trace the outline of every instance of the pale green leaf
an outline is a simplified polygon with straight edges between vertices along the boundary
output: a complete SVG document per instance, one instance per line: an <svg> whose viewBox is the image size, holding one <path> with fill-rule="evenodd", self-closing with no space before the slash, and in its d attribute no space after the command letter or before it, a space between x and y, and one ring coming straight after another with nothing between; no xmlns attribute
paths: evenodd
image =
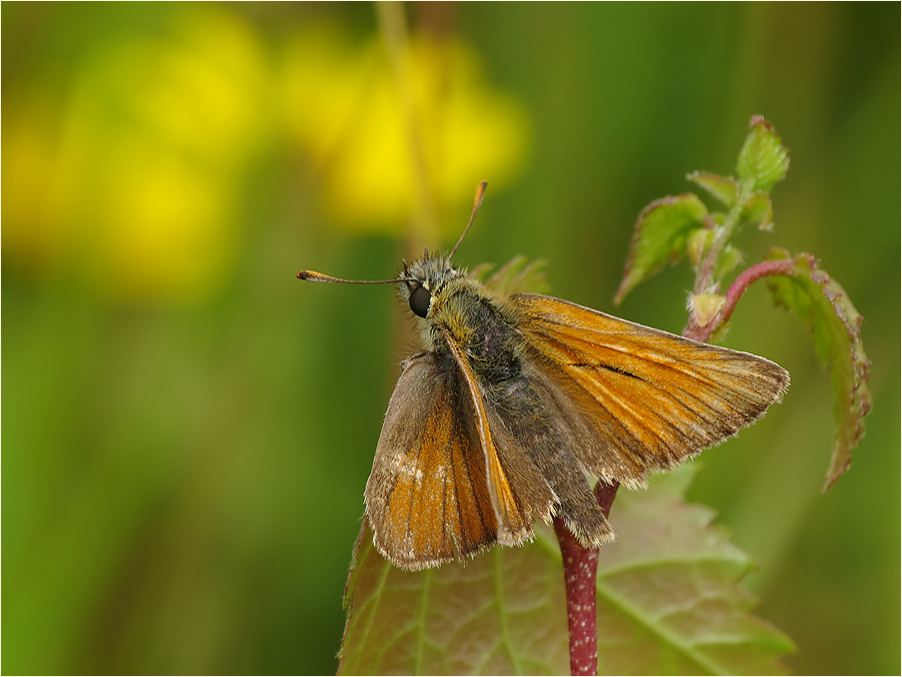
<svg viewBox="0 0 902 677"><path fill-rule="evenodd" d="M719 280L732 271L742 260L742 255L740 250L728 243L721 252L718 258L714 271L714 279Z"/></svg>
<svg viewBox="0 0 902 677"><path fill-rule="evenodd" d="M737 163L737 173L741 181L752 183L752 190L768 192L775 183L783 179L788 171L789 163L788 150L781 145L781 141L770 123L761 116L754 116L751 120L749 133L740 152Z"/></svg>
<svg viewBox="0 0 902 677"><path fill-rule="evenodd" d="M702 187L729 208L734 205L738 191L738 184L733 178L721 176L716 174L705 172L695 172L687 176L688 180L693 182Z"/></svg>
<svg viewBox="0 0 902 677"><path fill-rule="evenodd" d="M773 211L772 202L768 194L763 192L757 192L752 194L743 207L740 217L742 226L749 224L755 226L761 230L770 231L773 226Z"/></svg>
<svg viewBox="0 0 902 677"><path fill-rule="evenodd" d="M697 228L687 238L687 253L693 266L698 266L702 259L706 250L711 244L715 235L715 231L705 228Z"/></svg>

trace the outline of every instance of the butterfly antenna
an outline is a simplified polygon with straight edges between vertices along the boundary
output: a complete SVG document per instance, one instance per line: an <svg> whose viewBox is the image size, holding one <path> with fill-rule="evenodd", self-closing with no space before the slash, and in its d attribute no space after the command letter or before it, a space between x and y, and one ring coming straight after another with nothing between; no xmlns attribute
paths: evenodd
<svg viewBox="0 0 902 677"><path fill-rule="evenodd" d="M298 279L318 282L333 283L356 284L386 284L415 281L415 279L403 277L393 279L374 281L351 280L339 278L308 270L303 270L296 275Z"/></svg>
<svg viewBox="0 0 902 677"><path fill-rule="evenodd" d="M448 259L452 259L458 248L467 234L482 203L487 186L487 182L483 180L477 187L473 207L470 218L462 234L449 255Z"/></svg>

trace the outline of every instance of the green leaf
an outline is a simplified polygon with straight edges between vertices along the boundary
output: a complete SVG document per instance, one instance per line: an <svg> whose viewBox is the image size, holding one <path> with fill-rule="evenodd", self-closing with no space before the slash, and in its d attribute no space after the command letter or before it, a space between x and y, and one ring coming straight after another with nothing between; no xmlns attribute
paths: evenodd
<svg viewBox="0 0 902 677"><path fill-rule="evenodd" d="M619 540L601 549L597 582L600 674L769 674L785 672L777 657L793 648L786 636L749 613L754 599L735 584L752 568L748 557L729 543L721 530L709 526L714 513L703 507L685 504L683 495L693 473L690 466L669 474L652 476L648 491L621 491L610 515ZM370 530L363 532L350 574L345 602L348 613L339 674L569 674L568 634L560 552L552 530L540 524L536 541L519 548L497 547L465 564L450 563L427 571L409 572L394 568L375 551Z"/></svg>
<svg viewBox="0 0 902 677"><path fill-rule="evenodd" d="M714 280L720 280L729 273L741 262L742 258L741 251L730 244L727 244L720 254L717 261L714 271Z"/></svg>
<svg viewBox="0 0 902 677"><path fill-rule="evenodd" d="M523 255L515 257L501 267L491 276L486 277L493 267L491 264L482 264L471 270L470 277L482 281L485 287L505 294L524 293L548 293L548 286L545 271L546 262L542 260L537 260L527 263Z"/></svg>
<svg viewBox="0 0 902 677"><path fill-rule="evenodd" d="M714 240L715 232L706 228L699 228L692 231L687 238L687 243L686 248L690 261L695 268L699 265L707 249Z"/></svg>
<svg viewBox="0 0 902 677"><path fill-rule="evenodd" d="M767 282L776 304L795 311L811 326L817 352L821 360L830 369L834 403L833 409L838 426L833 453L826 477L825 490L850 466L852 450L861 443L865 430L864 419L871 407L871 397L867 386L869 365L860 334L860 329L863 319L842 287L818 266L818 260L811 255L803 253L794 259L792 274L769 277ZM775 249L767 256L771 260L791 260L790 254L784 250Z"/></svg>
<svg viewBox="0 0 902 677"><path fill-rule="evenodd" d="M768 192L775 183L783 179L788 171L789 163L788 150L783 147L780 139L769 122L760 116L753 116L750 122L750 131L740 152L737 163L737 173L741 180L752 184L752 190Z"/></svg>
<svg viewBox="0 0 902 677"><path fill-rule="evenodd" d="M703 327L712 321L725 304L725 297L721 294L705 293L703 294L690 294L689 301L689 309L697 324Z"/></svg>
<svg viewBox="0 0 902 677"><path fill-rule="evenodd" d="M633 239L622 282L614 300L619 304L629 291L641 282L659 271L669 261L675 264L685 255L689 236L697 229L706 225L707 209L698 197L690 192L680 195L663 198L652 203L640 214L636 224Z"/></svg>
<svg viewBox="0 0 902 677"><path fill-rule="evenodd" d="M773 211L772 202L768 194L763 192L755 192L750 197L743 207L740 217L740 226L753 225L762 230L768 231L772 230L773 224Z"/></svg>
<svg viewBox="0 0 902 677"><path fill-rule="evenodd" d="M702 187L728 207L730 207L734 204L739 188L737 183L734 179L707 172L695 172L687 176L687 179L697 184Z"/></svg>

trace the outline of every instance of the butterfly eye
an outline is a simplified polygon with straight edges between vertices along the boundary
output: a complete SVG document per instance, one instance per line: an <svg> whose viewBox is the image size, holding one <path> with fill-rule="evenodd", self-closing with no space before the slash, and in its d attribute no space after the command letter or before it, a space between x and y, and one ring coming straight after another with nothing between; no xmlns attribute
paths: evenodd
<svg viewBox="0 0 902 677"><path fill-rule="evenodd" d="M427 288L420 286L415 289L410 295L409 300L409 304L412 311L417 315L424 318L426 317L431 303L431 294Z"/></svg>

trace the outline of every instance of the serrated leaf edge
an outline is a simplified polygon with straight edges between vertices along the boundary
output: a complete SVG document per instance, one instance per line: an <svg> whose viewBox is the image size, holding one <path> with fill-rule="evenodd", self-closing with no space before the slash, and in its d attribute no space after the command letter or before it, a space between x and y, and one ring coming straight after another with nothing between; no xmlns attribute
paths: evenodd
<svg viewBox="0 0 902 677"><path fill-rule="evenodd" d="M655 200L646 206L640 213L635 223L627 260L624 267L623 279L614 297L614 303L619 304L628 293L643 281L658 273L668 262L673 265L679 262L686 253L675 253L672 249L664 261L648 269L644 274L637 278L632 278L631 274L642 234L642 225L650 213L663 207L676 205L681 200L694 199L704 206L696 194L688 191L674 196L668 196Z"/></svg>
<svg viewBox="0 0 902 677"><path fill-rule="evenodd" d="M722 176L712 172L700 171L695 171L686 176L687 180L694 183L702 188L709 194L726 206L731 207L735 201L735 197L739 192L739 184L734 178ZM708 178L719 179L732 184L734 191L733 200L724 200L724 196L720 194L708 183L703 180Z"/></svg>
<svg viewBox="0 0 902 677"><path fill-rule="evenodd" d="M755 190L768 193L776 183L783 180L788 172L790 164L789 150L783 145L782 140L772 124L767 119L760 115L753 115L749 124L749 132L738 156L736 170L745 185L747 181ZM770 134L776 142L779 159L775 162L779 165L785 163L780 176L768 185L759 183L760 175L752 175L744 176L741 168L743 156L757 131L763 129L765 134Z"/></svg>
<svg viewBox="0 0 902 677"><path fill-rule="evenodd" d="M820 261L811 254L803 253L793 258L787 250L774 248L767 258L793 260L800 273L806 272L813 283L818 286L848 334L850 341L849 349L852 368L852 385L844 406L846 411L856 410L854 429L850 430L851 436L843 436L843 416L836 415L837 428L834 440L834 447L823 488L825 492L851 465L851 453L861 442L865 433L865 419L871 409L872 401L867 385L870 363L864 351L860 333L863 318L858 312L844 288L825 271L819 268ZM856 317L850 318L841 302L844 297L855 312ZM849 445L840 457L840 447L847 438ZM836 289L829 289L830 285L835 285ZM785 304L779 303L791 311Z"/></svg>

